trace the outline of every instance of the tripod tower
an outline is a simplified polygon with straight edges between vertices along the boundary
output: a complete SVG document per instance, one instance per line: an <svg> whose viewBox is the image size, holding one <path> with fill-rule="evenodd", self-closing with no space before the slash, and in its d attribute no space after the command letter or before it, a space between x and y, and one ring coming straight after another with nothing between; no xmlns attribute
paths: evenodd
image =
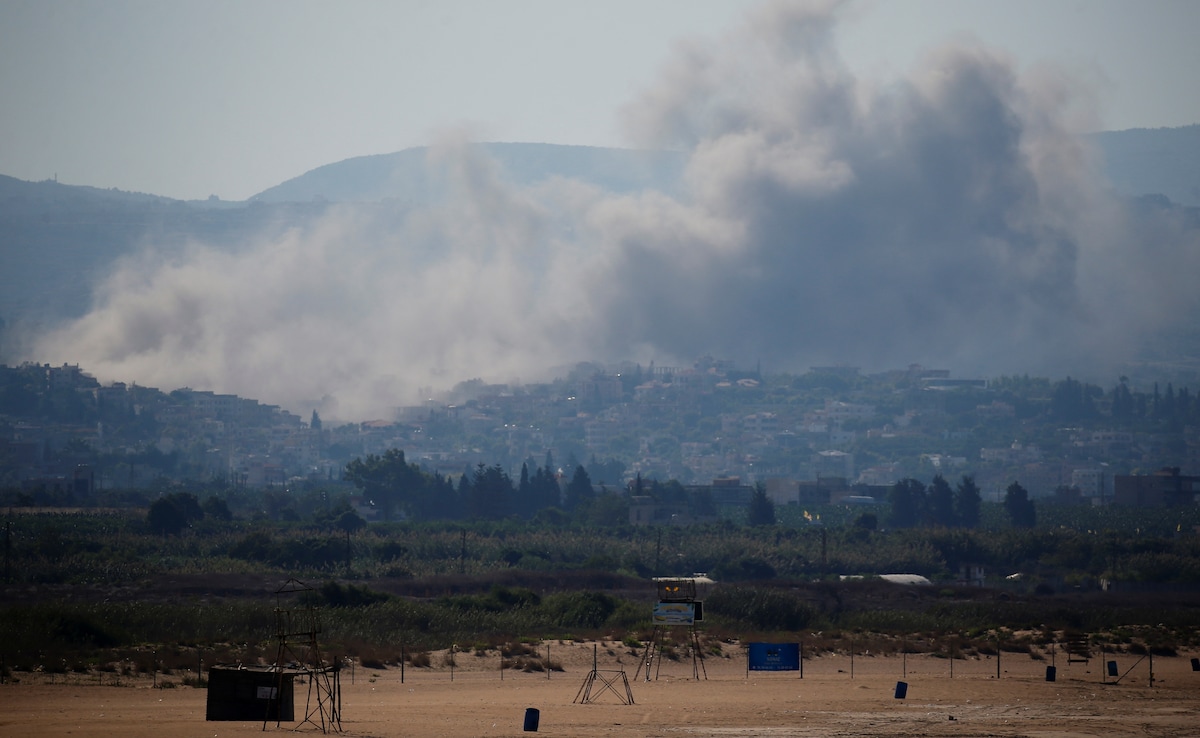
<svg viewBox="0 0 1200 738"><path fill-rule="evenodd" d="M282 695L284 681L299 676L304 677L309 689L300 726L307 724L327 733L331 730L341 733L340 671L336 663L327 663L321 653L318 638L321 632L319 610L311 600L312 588L291 577L276 593L277 603L274 613L277 653L274 665L279 683L274 695ZM286 595L299 595L301 602L293 603L293 607L284 607L281 600Z"/></svg>

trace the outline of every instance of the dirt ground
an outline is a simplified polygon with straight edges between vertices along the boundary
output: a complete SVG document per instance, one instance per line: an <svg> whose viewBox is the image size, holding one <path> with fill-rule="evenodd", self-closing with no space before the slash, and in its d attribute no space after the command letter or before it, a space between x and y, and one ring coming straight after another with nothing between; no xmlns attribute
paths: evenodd
<svg viewBox="0 0 1200 738"><path fill-rule="evenodd" d="M551 660L562 665L563 671L541 672L500 671L498 654L458 654L453 672L439 652L427 668L385 669L348 668L341 673L341 733L351 736L429 738L436 736L523 736L527 708L538 709L538 733L560 736L724 737L729 736L1026 736L1032 738L1067 738L1127 736L1179 737L1200 735L1200 671L1192 671L1192 653L1153 658L1153 684L1149 659L1122 653L1069 664L1061 653L1054 661L1055 681L1046 680L1050 659L1036 660L1027 655L1002 654L998 670L995 658L949 660L927 656L879 657L861 654L804 659L804 672L747 672L742 650L733 647L722 657L709 656L703 662L663 660L651 666L650 681L638 657L618 642L549 644ZM117 680L113 676L16 674L17 682L0 685L0 736L120 736L124 738L163 738L249 736L282 731L320 734L322 721L308 684L295 684L297 722L206 722L207 690L178 686L185 674ZM597 659L590 704L578 702L592 672L594 655ZM635 704L621 704L627 680ZM1107 661L1116 661L1117 679L1108 675ZM907 686L903 699L896 696L899 682Z"/></svg>

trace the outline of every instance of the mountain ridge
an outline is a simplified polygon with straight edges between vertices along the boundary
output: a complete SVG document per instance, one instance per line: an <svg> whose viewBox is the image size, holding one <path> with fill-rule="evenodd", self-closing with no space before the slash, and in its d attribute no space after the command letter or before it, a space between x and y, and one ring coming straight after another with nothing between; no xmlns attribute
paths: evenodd
<svg viewBox="0 0 1200 738"><path fill-rule="evenodd" d="M671 191L683 170L686 156L679 152L519 142L482 142L469 144L497 163L503 176L513 184L532 185L555 176L584 181L614 192L627 192L650 188ZM385 154L365 155L323 165L249 197L252 202L299 202L317 200L356 202L392 199L415 202L427 202L443 192L441 184L428 176L424 163L432 147L421 146Z"/></svg>
<svg viewBox="0 0 1200 738"><path fill-rule="evenodd" d="M424 159L432 147L420 146L387 153L363 155L321 165L264 190L244 200L181 200L155 194L61 183L54 180L30 181L0 174L0 216L7 215L13 205L110 202L114 204L136 202L164 205L180 202L196 208L229 208L252 203L367 202L394 199L427 202L436 190L424 172ZM470 144L497 161L506 179L516 184L534 184L555 176L578 179L617 192L629 192L649 188L672 191L686 162L684 152L521 142L482 142ZM1163 194L1176 204L1200 208L1200 123L1181 127L1139 128L1091 133L1082 137L1098 146L1107 176L1121 194L1131 196Z"/></svg>

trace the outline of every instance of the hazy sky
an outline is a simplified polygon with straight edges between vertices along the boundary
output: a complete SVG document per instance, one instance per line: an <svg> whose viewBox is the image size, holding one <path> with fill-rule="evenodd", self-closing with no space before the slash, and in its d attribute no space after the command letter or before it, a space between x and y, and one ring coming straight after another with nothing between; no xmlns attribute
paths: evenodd
<svg viewBox="0 0 1200 738"><path fill-rule="evenodd" d="M742 0L614 0L572 3L561 0L344 2L212 0L0 0L0 174L192 198L242 199L325 163L428 144L445 128L465 128L473 139L626 146L618 111L654 81L680 39L710 39L736 24L753 2ZM1200 43L1200 2L1190 0L897 0L848 4L840 10L837 49L853 73L883 79L907 73L932 46L967 35L1010 54L1020 70L1048 61L1068 70L1094 94L1096 115L1079 126L1107 130L1200 123Z"/></svg>

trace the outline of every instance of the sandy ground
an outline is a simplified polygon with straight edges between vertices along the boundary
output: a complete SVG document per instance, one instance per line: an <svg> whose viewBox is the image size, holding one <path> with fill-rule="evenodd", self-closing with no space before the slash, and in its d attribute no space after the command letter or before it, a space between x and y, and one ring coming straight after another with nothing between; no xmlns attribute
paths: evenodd
<svg viewBox="0 0 1200 738"><path fill-rule="evenodd" d="M694 678L693 661L661 661L648 682L637 658L619 643L550 644L550 658L562 664L563 672L500 672L498 655L459 654L453 674L436 653L433 668L400 670L356 668L342 672L341 733L352 736L522 736L527 707L539 710L538 733L559 736L1026 736L1034 738L1081 738L1085 736L1200 736L1200 673L1192 669L1193 654L1153 659L1153 686L1148 659L1122 654L1074 664L1055 658L1055 682L1046 679L1049 662L1004 653L998 678L996 660L984 658L953 661L929 657L828 656L804 660L804 672L748 673L740 650L703 660L701 679ZM205 722L207 690L184 687L154 688L149 678L99 684L96 676L17 674L18 683L0 685L0 736L110 736L158 738L249 736L282 731L321 734L319 715L310 722ZM592 671L593 653L599 654L597 677L610 680L623 696L626 679L635 702L626 706L600 679L592 683L592 703L576 702ZM305 712L310 685L296 684L297 718ZM1119 682L1108 676L1103 658L1117 662ZM908 685L905 698L896 699L897 682ZM179 682L179 674L158 677L158 682Z"/></svg>

